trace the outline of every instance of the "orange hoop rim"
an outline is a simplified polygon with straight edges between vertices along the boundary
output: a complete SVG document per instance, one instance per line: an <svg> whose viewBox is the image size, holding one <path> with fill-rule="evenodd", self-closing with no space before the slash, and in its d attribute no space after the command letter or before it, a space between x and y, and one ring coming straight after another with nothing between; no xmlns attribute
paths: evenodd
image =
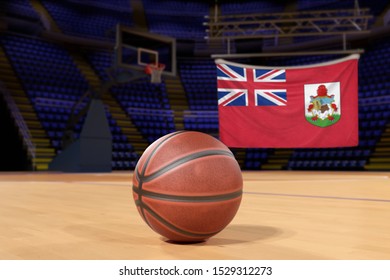
<svg viewBox="0 0 390 280"><path fill-rule="evenodd" d="M149 74L150 76L152 73L152 72L157 70L158 71L163 71L165 68L165 64L161 63L158 63L157 65L154 63L150 63L145 66L145 73Z"/></svg>
<svg viewBox="0 0 390 280"><path fill-rule="evenodd" d="M165 64L161 63L158 63L157 65L154 63L149 63L151 64L147 64L146 67L146 68L151 69L157 69L161 70L165 69Z"/></svg>

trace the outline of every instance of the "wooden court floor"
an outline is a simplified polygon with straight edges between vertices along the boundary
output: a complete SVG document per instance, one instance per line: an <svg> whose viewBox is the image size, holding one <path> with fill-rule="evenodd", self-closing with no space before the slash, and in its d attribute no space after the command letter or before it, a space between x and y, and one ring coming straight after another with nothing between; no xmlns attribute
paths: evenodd
<svg viewBox="0 0 390 280"><path fill-rule="evenodd" d="M244 172L244 195L239 211L230 225L217 235L202 243L182 245L170 243L155 233L143 222L134 205L131 187L132 172L118 172L99 174L22 173L0 173L0 259L41 259L102 260L111 259L119 260L150 259L254 259L283 260L360 259L390 259L390 173L380 172L325 172L261 171L257 172Z"/></svg>

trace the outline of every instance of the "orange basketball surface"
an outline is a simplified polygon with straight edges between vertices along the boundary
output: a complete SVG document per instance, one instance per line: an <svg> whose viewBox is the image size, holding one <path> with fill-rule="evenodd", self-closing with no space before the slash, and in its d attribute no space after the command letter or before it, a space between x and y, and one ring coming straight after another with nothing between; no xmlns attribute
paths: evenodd
<svg viewBox="0 0 390 280"><path fill-rule="evenodd" d="M213 137L203 133L191 131L179 131L167 135L157 140L147 148L138 162L133 179L133 196L139 212L144 221L154 230L169 239L175 241L183 242L202 241L216 234L225 228L232 220L238 210L241 201L243 181L239 165L230 150L222 143Z"/></svg>

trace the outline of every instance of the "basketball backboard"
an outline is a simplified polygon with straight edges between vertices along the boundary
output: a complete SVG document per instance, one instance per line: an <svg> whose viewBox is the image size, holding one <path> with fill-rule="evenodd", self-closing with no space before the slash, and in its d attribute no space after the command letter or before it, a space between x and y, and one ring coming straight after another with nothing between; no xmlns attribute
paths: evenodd
<svg viewBox="0 0 390 280"><path fill-rule="evenodd" d="M143 31L138 29L125 26L118 24L116 27L116 43L115 47L116 59L116 66L119 67L128 68L139 71L144 71L146 66L150 64L164 64L165 67L161 75L172 76L176 76L176 39L171 37Z"/></svg>

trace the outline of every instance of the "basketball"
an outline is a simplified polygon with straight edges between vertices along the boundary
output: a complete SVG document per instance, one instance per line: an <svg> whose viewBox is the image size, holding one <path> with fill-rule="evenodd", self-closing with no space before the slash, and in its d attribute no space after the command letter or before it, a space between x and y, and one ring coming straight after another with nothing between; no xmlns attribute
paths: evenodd
<svg viewBox="0 0 390 280"><path fill-rule="evenodd" d="M134 171L133 182L133 197L139 213L148 226L156 232L171 241L178 242L193 242L204 241L222 231L234 218L239 208L242 196L243 180L239 165L231 151L221 142L208 134L192 131L178 131L163 136L148 146L140 158Z"/></svg>

